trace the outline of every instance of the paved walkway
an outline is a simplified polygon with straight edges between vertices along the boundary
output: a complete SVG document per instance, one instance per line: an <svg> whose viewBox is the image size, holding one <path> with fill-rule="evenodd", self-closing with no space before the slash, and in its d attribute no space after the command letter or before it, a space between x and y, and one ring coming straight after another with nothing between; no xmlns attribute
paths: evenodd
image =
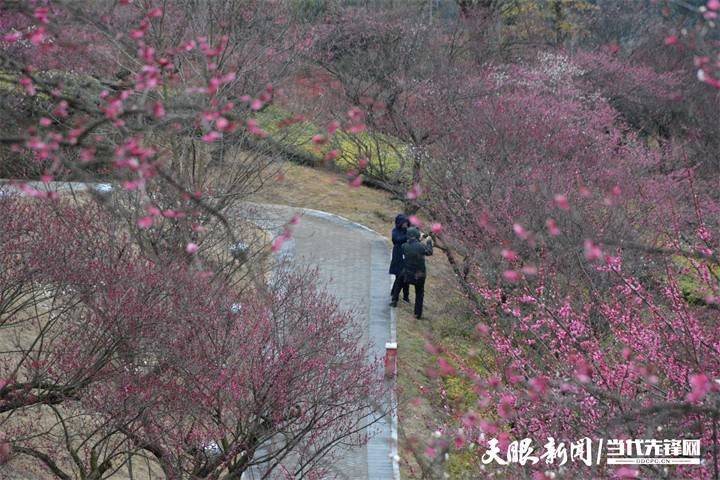
<svg viewBox="0 0 720 480"><path fill-rule="evenodd" d="M388 304L391 284L387 269L391 258L387 240L374 231L340 217L323 212L280 206L258 205L258 223L275 234L279 234L284 224L296 213L302 215L300 224L295 228L292 240L284 244L279 254L294 264L317 267L320 281L335 296L341 306L354 312L362 328L363 339L370 344L369 358L384 356L386 342L395 340L395 329ZM387 480L398 479L396 421L394 416L385 416L373 425L367 445L337 454L339 460L335 467L337 476L351 480Z"/></svg>

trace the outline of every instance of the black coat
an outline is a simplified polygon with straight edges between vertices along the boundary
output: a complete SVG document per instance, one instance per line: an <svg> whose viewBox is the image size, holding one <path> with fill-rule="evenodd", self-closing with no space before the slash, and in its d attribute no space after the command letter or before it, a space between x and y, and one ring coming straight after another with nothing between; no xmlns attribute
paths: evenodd
<svg viewBox="0 0 720 480"><path fill-rule="evenodd" d="M407 228L400 226L407 222L407 218L401 214L396 217L395 222L396 226L392 231L392 239L393 247L390 267L388 272L391 274L398 275L402 272L403 264L402 246L407 240Z"/></svg>
<svg viewBox="0 0 720 480"><path fill-rule="evenodd" d="M418 280L426 278L426 273L425 256L430 256L433 252L433 248L432 241L428 239L427 243L422 243L414 238L410 238L402 247L404 259L403 271L402 275L406 283L413 283Z"/></svg>

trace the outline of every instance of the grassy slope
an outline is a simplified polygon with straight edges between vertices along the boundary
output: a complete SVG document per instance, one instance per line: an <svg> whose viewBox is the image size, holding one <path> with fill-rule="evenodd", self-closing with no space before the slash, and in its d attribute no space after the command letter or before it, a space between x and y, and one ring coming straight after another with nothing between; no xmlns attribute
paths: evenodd
<svg viewBox="0 0 720 480"><path fill-rule="evenodd" d="M312 137L318 134L327 136L327 131L322 127L306 120L284 127L278 126L281 122L293 116L292 112L275 105L270 105L257 113L255 117L261 127L272 135L280 144L303 153L314 159L315 163L321 163L329 151L335 150L339 153L335 163L342 168L350 169L356 166L358 158L366 157L376 168L382 162L383 168L390 173L396 172L401 167L397 152L404 153L404 148L399 140L377 133L372 138L368 132L362 132L351 134L339 129L331 136L328 143L321 146L313 144Z"/></svg>
<svg viewBox="0 0 720 480"><path fill-rule="evenodd" d="M253 200L264 202L316 209L336 214L367 226L388 237L395 216L402 207L401 203L392 200L390 194L364 186L352 188L343 176L326 171L288 163L284 167L285 172L283 178L262 190Z"/></svg>

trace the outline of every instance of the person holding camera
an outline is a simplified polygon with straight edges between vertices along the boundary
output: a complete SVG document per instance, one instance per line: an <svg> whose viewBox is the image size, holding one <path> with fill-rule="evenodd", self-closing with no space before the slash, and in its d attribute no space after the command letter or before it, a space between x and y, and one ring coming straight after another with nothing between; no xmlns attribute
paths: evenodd
<svg viewBox="0 0 720 480"><path fill-rule="evenodd" d="M427 238L426 242L422 244L420 231L414 227L407 228L407 242L402 245L403 267L400 276L402 282L398 282L393 286L391 307L396 307L400 291L404 285L414 285L415 297L414 313L416 318L420 319L422 315L424 296L424 288L427 271L426 273L425 257L433 254L433 247L432 240L426 235L421 236L423 239Z"/></svg>

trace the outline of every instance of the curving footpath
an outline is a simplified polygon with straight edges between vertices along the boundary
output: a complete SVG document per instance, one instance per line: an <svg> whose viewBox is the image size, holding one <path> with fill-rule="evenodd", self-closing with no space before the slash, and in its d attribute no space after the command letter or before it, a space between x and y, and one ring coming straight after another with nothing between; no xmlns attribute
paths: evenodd
<svg viewBox="0 0 720 480"><path fill-rule="evenodd" d="M382 357L385 353L385 342L396 342L394 317L389 306L390 277L387 270L390 260L389 242L378 233L366 227L335 215L315 210L273 205L253 205L257 209L255 222L276 235L280 234L284 225L296 214L301 214L301 222L296 226L291 241L285 242L277 255L293 263L317 268L320 282L338 301L343 308L353 311L363 330L363 339L369 343L369 359ZM399 479L399 472L397 452L397 422L394 405L390 405L391 414L379 419L370 429L368 443L362 447L336 453L338 461L334 469L338 477L353 480L388 480Z"/></svg>
<svg viewBox="0 0 720 480"><path fill-rule="evenodd" d="M362 329L363 340L369 343L369 359L382 358L385 353L385 342L396 342L395 319L389 305L390 277L387 271L390 260L389 242L375 231L341 217L321 211L276 205L250 204L252 222L278 236L294 214L301 214L301 222L295 227L292 239L284 243L278 255L291 263L317 268L320 283L335 297L343 308L353 311ZM387 407L391 414L380 418L370 429L368 442L365 446L335 452L337 461L333 469L336 476L349 480L396 480L400 479L397 446L397 421L394 398L389 398ZM107 184L91 184L51 182L50 186L31 181L33 187L41 189L84 191L91 187L106 192L113 188Z"/></svg>

